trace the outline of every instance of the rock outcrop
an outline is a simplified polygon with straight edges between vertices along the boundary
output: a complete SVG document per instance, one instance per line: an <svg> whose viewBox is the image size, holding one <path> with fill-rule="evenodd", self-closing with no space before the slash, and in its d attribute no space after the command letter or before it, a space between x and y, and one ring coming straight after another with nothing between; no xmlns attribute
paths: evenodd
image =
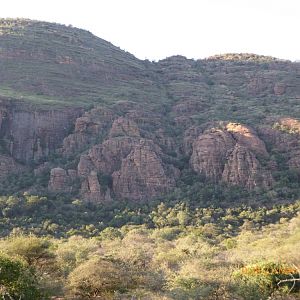
<svg viewBox="0 0 300 300"><path fill-rule="evenodd" d="M118 198L124 199L125 198L139 200L150 199L168 191L175 185L175 179L176 173L175 168L168 166L163 163L161 158L163 155L162 150L152 140L148 140L140 137L140 130L135 122L122 116L114 121L107 139L103 143L95 145L89 150L88 154L81 155L78 167L78 174L82 179L81 194L87 199L96 202L102 202L111 199L111 192ZM96 174L101 174L105 176L112 176L112 190L108 187L101 186Z"/></svg>
<svg viewBox="0 0 300 300"><path fill-rule="evenodd" d="M284 132L292 133L293 134L298 133L299 135L300 131L300 121L294 118L289 118L285 117L287 118L280 118L278 121L278 122L275 127Z"/></svg>
<svg viewBox="0 0 300 300"><path fill-rule="evenodd" d="M22 172L26 171L27 168L17 163L12 157L5 155L0 154L0 180L7 178L7 176L11 175L12 174L19 174Z"/></svg>
<svg viewBox="0 0 300 300"><path fill-rule="evenodd" d="M286 84L282 82L276 82L274 85L274 86L273 90L275 95L277 96L281 96L281 95L285 94L286 90Z"/></svg>
<svg viewBox="0 0 300 300"><path fill-rule="evenodd" d="M62 168L59 167L51 169L50 176L50 178L48 186L48 190L52 192L69 192L70 190L70 185L69 187L70 182L69 181L69 177L66 170L65 170Z"/></svg>
<svg viewBox="0 0 300 300"><path fill-rule="evenodd" d="M252 151L258 155L267 156L268 156L268 153L265 146L264 142L258 137L256 132L251 128L248 126L243 125L238 123L228 123L226 126L226 130L232 134L237 143Z"/></svg>
<svg viewBox="0 0 300 300"><path fill-rule="evenodd" d="M262 168L259 162L251 151L245 147L238 144L236 144L232 152L229 156L225 165L222 176L222 181L223 181L229 184L242 186L252 191L255 188L263 188L267 189L271 187L273 183L273 180L271 174Z"/></svg>
<svg viewBox="0 0 300 300"><path fill-rule="evenodd" d="M161 194L168 192L171 188L175 186L175 174L167 175L167 170L159 156L156 152L153 144L151 141L141 140L139 145L135 146L129 155L124 159L122 161L121 169L113 173L112 177L113 179L113 189L116 195L121 198L137 200L150 199Z"/></svg>
<svg viewBox="0 0 300 300"><path fill-rule="evenodd" d="M91 170L95 170L104 174L110 174L114 171L119 169L121 165L121 160L127 156L131 151L134 145L138 144L139 140L129 137L121 137L109 139L100 144L94 146L89 150L88 155L82 155L78 167L78 173L82 176L86 176Z"/></svg>
<svg viewBox="0 0 300 300"><path fill-rule="evenodd" d="M138 201L153 198L169 191L177 185L182 192L190 184L205 177L211 182L242 186L248 189L271 188L273 180L270 171L278 178L276 188L284 183L281 179L300 172L300 123L295 117L299 116L300 82L300 64L253 54L227 54L199 60L189 59L182 56L175 56L155 62L143 61L86 31L62 25L26 20L1 20L0 25L0 77L1 81L0 98L0 178L7 179L10 174L29 170L34 172L36 180L31 189L36 191L44 189L44 181L50 175L48 190L55 193L66 192L86 200L99 203L113 199L120 200L126 198ZM300 190L297 176L293 176L296 189ZM176 180L181 169L182 180Z"/></svg>
<svg viewBox="0 0 300 300"><path fill-rule="evenodd" d="M63 155L68 156L73 154L78 153L86 149L98 140L102 138L103 133L108 129L114 117L113 111L105 108L95 108L90 111L85 113L83 116L76 119L74 132L63 139L63 146L61 150Z"/></svg>
<svg viewBox="0 0 300 300"><path fill-rule="evenodd" d="M190 160L190 164L193 170L198 173L216 182L221 179L225 163L226 158L228 153L234 146L235 142L231 135L225 131L220 130L216 130L209 133L203 134L198 137L193 144L193 150L192 155Z"/></svg>
<svg viewBox="0 0 300 300"><path fill-rule="evenodd" d="M263 141L259 139L254 130L241 124L235 123L229 123L222 129L214 129L207 133L200 134L193 144L193 150L190 161L191 168L199 174L203 175L214 182L218 182L222 181L229 184L242 186L250 190L256 188L271 188L273 181L271 174L262 167L257 158L257 154L267 158L268 154Z"/></svg>
<svg viewBox="0 0 300 300"><path fill-rule="evenodd" d="M25 103L11 102L3 100L0 103L0 126L0 136L3 141L6 148L9 153L13 158L26 163L33 161L39 161L46 158L58 148L70 130L75 119L81 114L82 110L70 108L66 109L45 109L33 110L30 105L26 105Z"/></svg>
<svg viewBox="0 0 300 300"><path fill-rule="evenodd" d="M120 117L114 121L110 130L109 135L110 138L114 137L127 136L136 137L140 137L140 134L139 129L136 123L133 121L129 119L122 117Z"/></svg>
<svg viewBox="0 0 300 300"><path fill-rule="evenodd" d="M108 202L112 200L111 196L111 192L110 188L106 187L101 187L98 177L97 173L95 171L91 171L90 173L82 183L80 192L83 198L87 201L93 202L96 203L104 202Z"/></svg>
<svg viewBox="0 0 300 300"><path fill-rule="evenodd" d="M183 137L182 151L185 155L190 156L192 153L192 147L193 143L196 139L203 131L203 129L198 126L192 126L186 130L185 131Z"/></svg>
<svg viewBox="0 0 300 300"><path fill-rule="evenodd" d="M256 96L267 90L268 86L267 87L266 79L262 77L255 77L251 79L248 85L248 89L249 93Z"/></svg>
<svg viewBox="0 0 300 300"><path fill-rule="evenodd" d="M275 123L272 127L268 126L264 126L259 129L260 134L265 141L267 142L273 153L277 154L277 160L279 160L279 164L289 168L289 169L294 170L300 171L300 150L299 137L300 129L298 120L290 118L285 118L277 121ZM278 171L278 167L269 169ZM274 163L274 161L270 161Z"/></svg>

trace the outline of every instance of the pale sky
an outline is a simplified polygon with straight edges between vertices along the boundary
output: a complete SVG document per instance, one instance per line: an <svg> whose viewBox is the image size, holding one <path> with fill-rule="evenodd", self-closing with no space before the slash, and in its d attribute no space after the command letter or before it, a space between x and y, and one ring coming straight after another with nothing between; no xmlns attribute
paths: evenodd
<svg viewBox="0 0 300 300"><path fill-rule="evenodd" d="M94 34L133 54L140 59L158 60L173 55L183 55L189 58L204 58L216 54L232 52L246 52L273 56L284 59L300 60L300 0L141 0L0 0L0 17L19 17L60 23L88 30Z"/></svg>

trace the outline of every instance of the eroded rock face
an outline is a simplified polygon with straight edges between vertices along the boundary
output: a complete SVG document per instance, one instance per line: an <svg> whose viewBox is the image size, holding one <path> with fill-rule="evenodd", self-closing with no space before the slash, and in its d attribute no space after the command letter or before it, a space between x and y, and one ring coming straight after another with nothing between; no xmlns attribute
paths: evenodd
<svg viewBox="0 0 300 300"><path fill-rule="evenodd" d="M99 139L103 133L108 128L112 121L114 117L114 113L110 110L105 108L95 108L90 111L85 113L83 116L76 119L74 132L63 139L63 146L61 152L67 156L82 151Z"/></svg>
<svg viewBox="0 0 300 300"><path fill-rule="evenodd" d="M200 134L193 144L193 152L190 160L190 164L193 170L215 182L222 181L232 185L239 185L251 190L257 187L266 188L270 188L273 182L271 174L261 167L256 155L268 156L264 143L256 136L255 131L248 127L237 123L229 123L222 129L215 129L207 133Z"/></svg>
<svg viewBox="0 0 300 300"><path fill-rule="evenodd" d="M288 118L284 118L275 123L275 128L265 126L259 129L261 135L268 144L272 151L279 154L281 157L281 163L285 163L291 169L300 171L300 155L299 132L299 122L295 119Z"/></svg>
<svg viewBox="0 0 300 300"><path fill-rule="evenodd" d="M250 190L258 187L269 188L272 186L273 181L270 173L262 169L259 162L251 151L245 147L238 144L236 144L232 152L229 156L225 165L224 170L222 176L222 181L233 185L237 185L245 187Z"/></svg>
<svg viewBox="0 0 300 300"><path fill-rule="evenodd" d="M264 142L258 137L256 132L251 128L248 126L243 125L238 123L228 123L226 126L226 130L231 133L238 143L243 146L250 150L259 155L268 156L268 153L265 146Z"/></svg>
<svg viewBox="0 0 300 300"><path fill-rule="evenodd" d="M225 131L219 130L215 130L214 132L203 134L198 137L193 144L193 150L192 155L190 160L190 164L193 170L202 175L214 181L219 181L222 175L226 157L228 153L234 146L235 142L231 135Z"/></svg>
<svg viewBox="0 0 300 300"><path fill-rule="evenodd" d="M129 155L124 159L122 161L121 169L113 173L113 190L118 197L136 200L149 199L164 193L168 192L171 188L175 186L175 178L171 176L168 176L166 168L158 155L152 142L151 141L141 140L139 145L135 146Z"/></svg>
<svg viewBox="0 0 300 300"><path fill-rule="evenodd" d="M1 155L0 153L0 180L1 180L5 179L8 175L13 174L18 174L21 172L25 171L26 169L25 167L17 163L13 158L6 155Z"/></svg>
<svg viewBox="0 0 300 300"><path fill-rule="evenodd" d="M74 121L81 113L81 109L71 109L73 108L54 110L46 110L40 109L35 111L28 105L22 103L2 101L0 99L0 124L1 126L0 131L1 139L3 139L6 148L14 159L27 163L33 160L38 161L43 158L47 158L49 154L54 152L60 145L71 128Z"/></svg>
<svg viewBox="0 0 300 300"><path fill-rule="evenodd" d="M97 174L95 171L91 171L83 182L82 181L81 191L80 191L83 198L89 201L94 202L103 202L104 198L103 192L101 191L101 187L98 178Z"/></svg>
<svg viewBox="0 0 300 300"><path fill-rule="evenodd" d="M282 132L276 129L269 127L261 127L263 128L259 128L259 132L262 137L266 142L269 145L273 148L275 148L279 151L288 151L292 149L293 148L293 144L295 144L294 138L288 134Z"/></svg>
<svg viewBox="0 0 300 300"><path fill-rule="evenodd" d="M110 174L121 167L121 160L127 156L131 151L134 146L139 143L139 140L134 138L128 137L121 137L117 138L108 139L101 144L93 146L89 151L88 155L82 155L78 167L78 173L82 176L86 175L92 170L96 170L104 174Z"/></svg>
<svg viewBox="0 0 300 300"><path fill-rule="evenodd" d="M177 149L176 144L173 138L167 135L163 129L159 129L155 131L154 134L149 136L154 142L154 143L158 145L170 153L172 152L175 153Z"/></svg>
<svg viewBox="0 0 300 300"><path fill-rule="evenodd" d="M37 176L42 176L44 174L49 173L51 168L51 164L48 162L46 162L38 166L34 169L34 175Z"/></svg>
<svg viewBox="0 0 300 300"><path fill-rule="evenodd" d="M131 137L140 137L140 134L139 129L136 123L133 121L129 119L122 117L120 117L114 121L112 125L112 127L109 134L109 137L130 136Z"/></svg>
<svg viewBox="0 0 300 300"><path fill-rule="evenodd" d="M69 178L66 170L63 169L58 167L59 168L55 168L51 169L50 176L50 178L48 186L49 191L54 192L68 192L70 191L69 182Z"/></svg>
<svg viewBox="0 0 300 300"><path fill-rule="evenodd" d="M111 200L111 194L117 198L122 199L126 198L136 200L149 199L167 191L175 184L175 177L178 176L178 170L170 165L167 165L162 162L163 153L161 149L154 141L162 145L167 149L173 149L174 144L172 139L165 136L163 131L148 132L144 134L151 136L151 140L140 137L140 130L136 122L129 118L125 117L119 117L113 121L111 129L109 130L108 139L101 143L91 147L87 154L81 155L78 167L78 174L82 181L81 194L85 199L96 202L101 202ZM112 189L108 186L103 186L99 181L99 177L103 176L107 178L112 178Z"/></svg>

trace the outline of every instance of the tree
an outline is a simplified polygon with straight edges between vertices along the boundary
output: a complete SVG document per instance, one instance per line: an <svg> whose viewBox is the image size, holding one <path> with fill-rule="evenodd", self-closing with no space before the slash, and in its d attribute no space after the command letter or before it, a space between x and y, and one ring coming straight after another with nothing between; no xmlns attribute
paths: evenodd
<svg viewBox="0 0 300 300"><path fill-rule="evenodd" d="M12 237L8 238L4 246L5 251L11 255L16 256L21 256L29 265L34 266L40 267L45 261L45 260L49 259L53 257L49 249L51 245L50 241L44 238L39 238L33 235L26 236L21 234L20 236Z"/></svg>
<svg viewBox="0 0 300 300"><path fill-rule="evenodd" d="M20 260L10 258L6 255L0 254L0 296L4 299L19 299L23 300L30 299L30 300L41 299L41 295L38 289L38 283L35 275L33 270L24 262Z"/></svg>
<svg viewBox="0 0 300 300"><path fill-rule="evenodd" d="M121 264L117 261L109 259L98 257L94 257L83 263L73 270L68 277L68 284L67 286L71 297L80 297L80 299L91 299L100 296L105 297L105 299L109 299L117 291L122 292L126 290L130 280L125 274Z"/></svg>

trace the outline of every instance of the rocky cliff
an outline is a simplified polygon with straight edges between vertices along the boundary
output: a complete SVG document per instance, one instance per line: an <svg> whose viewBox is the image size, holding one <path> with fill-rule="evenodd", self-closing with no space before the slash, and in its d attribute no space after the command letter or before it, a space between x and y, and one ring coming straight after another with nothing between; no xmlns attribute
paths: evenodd
<svg viewBox="0 0 300 300"><path fill-rule="evenodd" d="M64 138L73 128L75 119L82 113L82 109L78 108L53 109L37 109L23 102L0 98L0 134L3 150L15 159L23 163L38 162L46 158L60 146Z"/></svg>
<svg viewBox="0 0 300 300"><path fill-rule="evenodd" d="M229 54L201 60L193 60L180 56L171 57L158 62L140 61L133 56L83 30L56 24L26 20L1 20L0 28L0 181L4 182L11 176L33 173L32 182L24 190L55 194L63 193L67 195L98 203L120 200L146 201L167 194L194 188L193 184L200 182L207 185L238 186L245 190L276 195L283 185L295 195L300 189L300 148L299 143L300 125L300 68L300 64L252 54ZM187 173L192 179L187 181Z"/></svg>
<svg viewBox="0 0 300 300"><path fill-rule="evenodd" d="M248 189L252 189L258 187L269 188L272 184L272 177L270 173L262 167L257 158L259 156L268 156L264 142L258 137L253 129L244 125L236 123L229 123L219 129L210 129L208 133L200 134L193 144L193 150L190 161L191 167L198 173L210 178L215 182L222 181L229 184L238 185L242 186Z"/></svg>

